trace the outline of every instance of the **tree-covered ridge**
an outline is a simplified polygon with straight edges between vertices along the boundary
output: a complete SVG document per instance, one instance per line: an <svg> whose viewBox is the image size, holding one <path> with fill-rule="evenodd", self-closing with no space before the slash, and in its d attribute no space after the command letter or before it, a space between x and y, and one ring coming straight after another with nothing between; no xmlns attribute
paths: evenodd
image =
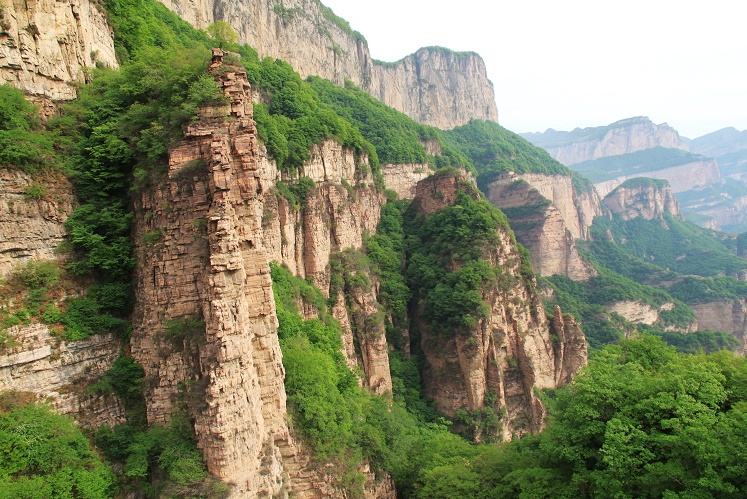
<svg viewBox="0 0 747 499"><path fill-rule="evenodd" d="M472 119L468 124L457 127L452 130L442 132L445 142L451 146L460 149L468 157L478 173L478 185L482 188L497 176L506 172L525 173L540 173L548 175L558 175L575 176L574 172L549 156L547 152L533 145L519 135L507 130L495 122L484 122ZM580 186L585 182L573 179Z"/></svg>
<svg viewBox="0 0 747 499"><path fill-rule="evenodd" d="M666 148L658 146L653 148L622 155L604 157L597 159L574 164L571 168L580 173L594 182L601 182L623 176L635 175L641 172L650 172L703 161L707 158L680 149Z"/></svg>
<svg viewBox="0 0 747 499"><path fill-rule="evenodd" d="M631 255L662 268L681 274L709 277L721 275L734 276L747 267L747 260L736 256L733 244L718 237L715 232L675 218L666 212L661 220L647 220L641 217L625 221L617 215L611 219L604 217L596 217L591 229L593 240L590 246L599 261L603 261L605 266L614 269L625 261L616 257L614 252L609 250L610 245L615 244ZM614 239L614 244L609 240L609 234ZM639 278L646 278L644 273Z"/></svg>

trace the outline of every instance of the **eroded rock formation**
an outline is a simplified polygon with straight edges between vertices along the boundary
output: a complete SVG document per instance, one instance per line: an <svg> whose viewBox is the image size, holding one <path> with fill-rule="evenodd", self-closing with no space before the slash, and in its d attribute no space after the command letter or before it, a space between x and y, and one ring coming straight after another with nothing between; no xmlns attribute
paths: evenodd
<svg viewBox="0 0 747 499"><path fill-rule="evenodd" d="M96 335L82 341L64 342L57 336L52 335L47 324L15 325L6 332L16 345L0 354L0 392L8 391L33 393L41 400L48 400L57 411L73 416L83 425L90 429L106 424L112 426L124 422L124 411L116 396L109 394L88 393L88 388L99 380L106 370L110 368L119 355L121 344L120 340L113 334Z"/></svg>
<svg viewBox="0 0 747 499"><path fill-rule="evenodd" d="M0 277L7 276L13 269L33 259L49 260L57 258L56 249L65 237L64 222L74 209L76 201L70 183L60 174L49 174L33 178L19 170L0 169ZM34 185L39 196L29 196L30 188Z"/></svg>
<svg viewBox="0 0 747 499"><path fill-rule="evenodd" d="M508 173L497 178L486 187L487 199L506 213L518 240L529 250L535 270L542 275L563 274L575 280L587 280L597 274L593 267L580 256L575 246L576 239L588 240L593 217L604 214L597 195L593 188L580 193L573 184L571 176Z"/></svg>
<svg viewBox="0 0 747 499"><path fill-rule="evenodd" d="M697 188L707 187L721 182L721 175L717 164L715 160L705 158L694 162L669 168L649 170L640 167L641 172L630 175L623 175L611 180L596 183L595 186L600 196L604 197L617 187L629 179L644 177L665 180L670 184L672 192L677 193L688 191Z"/></svg>
<svg viewBox="0 0 747 499"><path fill-rule="evenodd" d="M317 0L289 0L279 3L262 0L160 0L167 6L196 27L203 28L218 20L226 21L238 32L240 40L255 48L261 58L268 56L284 60L303 76L317 75L342 85L346 78L386 104L401 111L417 121L446 129L465 124L472 118L497 121L498 117L493 87L488 78L483 60L476 53L459 53L436 47L424 48L394 63L380 63L372 59L365 39L345 22L333 14Z"/></svg>
<svg viewBox="0 0 747 499"><path fill-rule="evenodd" d="M625 220L630 220L638 217L642 217L648 220L661 220L666 212L677 218L682 219L679 206L668 183L664 181L656 181L648 179L642 179L635 181L629 181L620 185L605 197L603 202L613 213L618 214Z"/></svg>
<svg viewBox="0 0 747 499"><path fill-rule="evenodd" d="M740 345L738 352L743 354L747 349L747 302L742 299L737 300L723 300L707 303L690 305L697 317L697 329L702 330L706 329L729 332L739 341Z"/></svg>
<svg viewBox="0 0 747 499"><path fill-rule="evenodd" d="M111 29L108 25L103 8L94 1L86 0L3 0L0 4L0 83L8 82L34 96L57 100L76 98L76 92L73 84L85 80L85 68L90 68L100 63L113 67L117 66Z"/></svg>
<svg viewBox="0 0 747 499"><path fill-rule="evenodd" d="M278 494L283 490L298 491L300 497L328 497L327 488L337 489L311 468L294 441L286 423L284 377L269 270L271 259L287 264L297 275L312 278L320 289L330 289L329 255L346 247L361 247L364 231L375 229L383 200L370 175L357 168L354 155L330 142L316 149L303 172L316 182L298 207L274 187L283 174L264 155L257 142L247 77L239 68L221 67L221 52L215 52L214 72L231 104L203 110L201 119L189 126L182 144L171 152L168 176L155 187L144 191L137 207L149 215L137 219L138 261L137 306L134 314L133 355L145 367L149 422L166 423L175 411L184 410L194 419L196 435L210 471L235 485L234 497L253 497ZM388 351L373 346L363 365L369 384L377 390L391 390L391 380L381 382L381 365ZM343 179L359 186L355 188L337 184ZM368 297L363 297L363 307L369 307Z"/></svg>
<svg viewBox="0 0 747 499"><path fill-rule="evenodd" d="M488 316L467 332L444 337L431 331L420 315L423 309L421 303L413 323L419 328L427 365L424 375L426 393L435 400L439 410L452 417L460 408L478 412L485 407L486 398L496 413L505 410L502 420L502 437L508 439L541 429L544 423L545 411L534 392L535 388L556 387L569 380L576 368L586 362L586 339L573 321L556 310L556 340L552 336L550 323L546 318L541 299L530 282L520 277L521 258L507 231L499 229L500 243L496 248L484 248L484 257L494 266L501 266L513 279L507 289L495 286L482 292L482 297L489 307ZM414 204L417 214L428 216L455 202L458 191L473 189L457 175L435 175L418 183Z"/></svg>

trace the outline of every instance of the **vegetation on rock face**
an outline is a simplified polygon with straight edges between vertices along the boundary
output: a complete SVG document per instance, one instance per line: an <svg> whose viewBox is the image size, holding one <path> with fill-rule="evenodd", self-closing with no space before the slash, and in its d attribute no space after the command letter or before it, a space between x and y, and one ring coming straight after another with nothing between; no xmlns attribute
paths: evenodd
<svg viewBox="0 0 747 499"><path fill-rule="evenodd" d="M10 392L2 394L0 405L0 491L1 497L38 499L59 498L101 499L114 497L116 490L116 481L111 469L91 447L89 441L70 417L55 414L49 407L31 402L24 403L21 395Z"/></svg>
<svg viewBox="0 0 747 499"><path fill-rule="evenodd" d="M505 129L495 122L486 122L472 120L467 124L442 133L446 143L463 151L474 166L478 174L478 185L482 189L497 176L508 172L521 173L540 173L548 175L558 175L573 176L575 184L584 191L588 190L588 182L554 159L544 150L534 146L518 135Z"/></svg>
<svg viewBox="0 0 747 499"><path fill-rule="evenodd" d="M741 470L746 466L744 444L747 433L747 401L744 388L747 363L729 352L695 356L678 354L655 338L645 336L635 340L624 340L597 353L583 373L570 385L554 393L547 400L550 415L548 427L541 433L506 445L482 447L423 469L417 497L439 498L458 497L553 497L576 498L607 497L740 497L747 493L747 481Z"/></svg>
<svg viewBox="0 0 747 499"><path fill-rule="evenodd" d="M46 169L54 168L58 165L54 146L55 136L43 127L36 108L26 101L23 92L6 83L0 86L0 168L16 168L30 174L34 174Z"/></svg>
<svg viewBox="0 0 747 499"><path fill-rule="evenodd" d="M620 260L610 245L618 245L627 253L644 261L652 263L661 268L682 274L712 277L722 274L733 276L747 267L747 260L737 257L733 249L729 247L721 240L715 237L715 232L672 217L669 213L665 213L662 220L647 220L641 217L626 221L616 216L612 219L601 217L595 218L591 231L594 242L591 246L595 256L608 268L616 269ZM645 274L631 278L644 278ZM615 242L608 240L611 235Z"/></svg>
<svg viewBox="0 0 747 499"><path fill-rule="evenodd" d="M424 301L423 317L433 330L441 333L465 331L475 326L479 319L486 317L488 305L483 301L483 293L499 281L506 279L505 270L486 261L487 253L500 245L499 228L508 231L508 222L502 213L483 199L479 199L473 187L467 184L457 193L456 203L425 218L419 217L412 220L406 225L407 241L407 283L414 294Z"/></svg>

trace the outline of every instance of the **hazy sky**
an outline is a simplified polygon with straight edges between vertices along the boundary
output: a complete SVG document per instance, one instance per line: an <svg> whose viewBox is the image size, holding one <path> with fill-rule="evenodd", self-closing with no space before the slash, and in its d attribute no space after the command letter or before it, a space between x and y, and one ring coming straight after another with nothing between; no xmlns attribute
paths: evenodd
<svg viewBox="0 0 747 499"><path fill-rule="evenodd" d="M729 126L747 130L747 3L743 0L629 0L612 2L604 0L374 0L321 0L367 38L374 59L396 61L423 46L440 45L453 49L477 51L485 59L489 77L494 84L500 124L516 132L542 131L546 129L569 130L576 127L597 126L633 116L647 116L657 123L667 122L685 136L692 138Z"/></svg>

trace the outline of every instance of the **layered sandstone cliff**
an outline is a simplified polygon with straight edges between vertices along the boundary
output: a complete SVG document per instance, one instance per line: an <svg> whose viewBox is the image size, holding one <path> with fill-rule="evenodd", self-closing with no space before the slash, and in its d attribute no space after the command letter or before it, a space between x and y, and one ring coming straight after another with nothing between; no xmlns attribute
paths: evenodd
<svg viewBox="0 0 747 499"><path fill-rule="evenodd" d="M32 323L28 325L16 325L5 332L13 339L14 346L0 353L0 392L12 391L33 394L39 401L48 401L56 411L73 416L86 428L93 429L102 425L114 426L125 421L124 409L114 394L89 393L88 389L101 379L102 375L109 369L120 354L121 342L114 334L96 335L81 341L65 342L51 332L46 324Z"/></svg>
<svg viewBox="0 0 747 499"><path fill-rule="evenodd" d="M282 3L270 0L160 0L168 7L198 28L204 28L216 21L226 21L236 30L242 43L247 43L256 49L261 57L272 57L284 60L303 76L317 75L341 85L348 79L386 104L401 111L417 121L446 129L465 124L471 119L498 120L493 87L488 78L483 60L475 53L458 53L435 47L424 48L396 63L381 63L372 59L365 39L317 0L287 0Z"/></svg>
<svg viewBox="0 0 747 499"><path fill-rule="evenodd" d="M283 262L298 275L313 279L320 289L330 289L329 257L346 247L361 247L363 234L376 228L383 199L366 168L358 168L354 155L331 142L315 149L303 172L314 181L300 207L274 187L285 176L265 157L257 141L246 74L236 68L217 69L222 61L219 51L214 60L215 74L231 104L203 110L201 119L189 126L182 144L171 152L168 175L157 186L144 191L138 203L139 212L148 214L137 219L138 261L137 300L131 351L145 369L148 419L153 423L167 422L175 411L184 410L194 420L197 439L211 473L235 485L233 497L275 495L286 489L303 497L324 497L345 495L311 467L311 462L294 441L287 425L284 377L268 262ZM373 342L367 348L363 367L369 385L376 391L391 390L386 349ZM361 296L361 308L370 307L370 297ZM343 179L359 187L349 189L338 183ZM366 488L372 491L383 484L371 481ZM380 371L387 364L386 380Z"/></svg>
<svg viewBox="0 0 747 499"><path fill-rule="evenodd" d="M76 94L74 83L85 81L85 69L100 63L113 67L117 66L111 29L108 25L103 8L92 0L69 0L1 0L0 5L0 83L8 82L33 96L57 100L74 98Z"/></svg>
<svg viewBox="0 0 747 499"><path fill-rule="evenodd" d="M628 180L616 188L605 197L603 201L612 213L618 214L625 220L630 220L638 217L642 217L648 220L661 220L666 212L677 218L682 219L678 203L673 194L668 182L642 178L638 180Z"/></svg>
<svg viewBox="0 0 747 499"><path fill-rule="evenodd" d="M535 393L535 388L553 388L568 381L577 367L586 363L586 343L583 334L570 317L563 317L558 308L555 312L555 339L545 314L541 299L529 282L522 278L520 272L521 258L507 231L499 229L500 243L497 247L484 248L484 256L492 266L502 267L507 274L513 277L511 285L505 290L498 285L482 292L482 298L489 307L488 315L467 332L445 337L430 330L422 318L422 302L418 307L413 322L419 329L427 366L424 376L426 393L435 400L439 410L450 416L465 408L473 412L483 410L487 403L498 414L505 410L502 420L502 438L508 439L541 429L544 423L545 411ZM460 176L436 175L420 182L413 202L417 215L428 216L455 202L457 191L465 189Z"/></svg>
<svg viewBox="0 0 747 499"><path fill-rule="evenodd" d="M654 169L643 167L639 168L637 173L619 176L611 180L595 183L595 187L600 196L604 197L626 180L643 177L669 181L672 192L679 193L713 185L721 182L721 175L716 160L704 158L693 162L662 169Z"/></svg>
<svg viewBox="0 0 747 499"><path fill-rule="evenodd" d="M57 258L56 249L65 237L64 222L73 211L76 199L70 184L61 174L50 173L40 177L33 178L19 170L0 169L0 277L7 276L13 269L34 259L49 260ZM32 188L38 193L44 193L40 196L28 196Z"/></svg>
<svg viewBox="0 0 747 499"><path fill-rule="evenodd" d="M571 177L555 175L507 173L497 178L486 187L486 194L489 201L503 210L508 217L517 239L529 250L535 270L542 275L564 274L574 280L585 280L597 275L593 267L580 256L575 246L576 239L588 240L590 227L595 216L604 214L596 192L592 189L580 193L574 185Z"/></svg>
<svg viewBox="0 0 747 499"><path fill-rule="evenodd" d="M665 123L657 125L646 117L636 117L622 120L603 127L578 128L569 132L562 132L551 130L544 132L522 134L522 136L534 144L545 149L554 158L567 166L604 157L621 155L658 147L688 150L688 146L674 129Z"/></svg>
<svg viewBox="0 0 747 499"><path fill-rule="evenodd" d="M742 299L737 300L721 300L708 303L690 305L697 318L697 330L703 330L708 329L718 331L724 331L730 333L738 340L740 345L736 352L743 353L747 350L747 302Z"/></svg>

